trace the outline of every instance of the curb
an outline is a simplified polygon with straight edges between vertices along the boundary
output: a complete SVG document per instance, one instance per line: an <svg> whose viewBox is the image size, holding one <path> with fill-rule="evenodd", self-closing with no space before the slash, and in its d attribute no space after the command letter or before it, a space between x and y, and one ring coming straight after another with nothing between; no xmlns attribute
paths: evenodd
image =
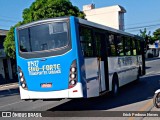
<svg viewBox="0 0 160 120"><path fill-rule="evenodd" d="M0 86L0 91L3 90L8 90L14 88L18 88L19 84L18 86L18 82L14 83L7 84L1 85Z"/></svg>
<svg viewBox="0 0 160 120"><path fill-rule="evenodd" d="M0 87L7 86L18 85L18 82L14 83L12 83L0 85Z"/></svg>

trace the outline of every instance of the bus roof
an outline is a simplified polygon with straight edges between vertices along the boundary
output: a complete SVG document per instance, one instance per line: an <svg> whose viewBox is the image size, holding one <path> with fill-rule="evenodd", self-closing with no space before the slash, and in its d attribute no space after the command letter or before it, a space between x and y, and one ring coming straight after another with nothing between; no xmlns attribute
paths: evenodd
<svg viewBox="0 0 160 120"><path fill-rule="evenodd" d="M142 40L143 38L137 35L132 34L119 30L106 26L96 23L83 19L76 17L74 18L77 19L79 23L93 27L100 28L98 29L103 29L114 33L121 34L128 36L134 37ZM26 27L31 26L35 24L43 23L44 22L48 22L52 20L61 21L62 20L66 20L72 17L75 17L73 16L68 17L70 16L65 16L63 17L58 17L46 19L42 20L34 21L30 23L22 25L19 27L16 28L21 29L22 29Z"/></svg>
<svg viewBox="0 0 160 120"><path fill-rule="evenodd" d="M114 33L121 34L128 36L134 37L139 39L143 39L143 38L137 35L136 35L129 33L119 30L106 26L96 23L83 19L79 18L75 18L77 19L79 23L93 27L94 27L105 30L109 31Z"/></svg>

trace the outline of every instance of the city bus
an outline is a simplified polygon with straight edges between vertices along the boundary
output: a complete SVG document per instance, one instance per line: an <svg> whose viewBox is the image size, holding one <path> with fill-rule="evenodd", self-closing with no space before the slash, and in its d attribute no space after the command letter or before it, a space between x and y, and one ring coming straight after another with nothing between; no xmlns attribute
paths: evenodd
<svg viewBox="0 0 160 120"><path fill-rule="evenodd" d="M73 16L69 16L71 17L54 18L43 20L36 21L20 26L15 29L16 56L19 81L19 86L21 99L26 100L38 100L36 99L47 100L69 98L85 98L96 97L104 94L109 92L116 96L120 87L129 83L135 80L138 80L140 76L145 74L144 42L144 41L141 37L108 27L79 18Z"/></svg>

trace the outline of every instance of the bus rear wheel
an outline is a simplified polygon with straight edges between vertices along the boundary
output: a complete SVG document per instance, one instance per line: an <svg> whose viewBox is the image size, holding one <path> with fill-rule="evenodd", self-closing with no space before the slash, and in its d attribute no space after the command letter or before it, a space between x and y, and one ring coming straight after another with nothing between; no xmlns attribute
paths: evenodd
<svg viewBox="0 0 160 120"><path fill-rule="evenodd" d="M118 95L119 91L118 77L117 75L113 77L112 90L112 96L114 96L114 97Z"/></svg>

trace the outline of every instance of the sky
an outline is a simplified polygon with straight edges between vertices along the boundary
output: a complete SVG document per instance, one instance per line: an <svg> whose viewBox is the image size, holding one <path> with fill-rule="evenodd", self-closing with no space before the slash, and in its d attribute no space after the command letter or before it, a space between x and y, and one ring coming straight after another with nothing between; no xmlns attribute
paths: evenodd
<svg viewBox="0 0 160 120"><path fill-rule="evenodd" d="M152 34L156 29L160 28L160 0L70 0L74 6L77 6L81 11L84 4L85 5L93 3L95 4L96 8L106 7L108 6L119 5L123 6L126 10L127 11L124 16L125 26L125 31L131 33L135 34L139 34L140 33L139 30L141 29L143 30L146 26L148 33L150 30ZM11 29L9 28L17 23L17 22L22 20L22 13L25 8L29 8L29 6L36 0L0 0L0 29Z"/></svg>

